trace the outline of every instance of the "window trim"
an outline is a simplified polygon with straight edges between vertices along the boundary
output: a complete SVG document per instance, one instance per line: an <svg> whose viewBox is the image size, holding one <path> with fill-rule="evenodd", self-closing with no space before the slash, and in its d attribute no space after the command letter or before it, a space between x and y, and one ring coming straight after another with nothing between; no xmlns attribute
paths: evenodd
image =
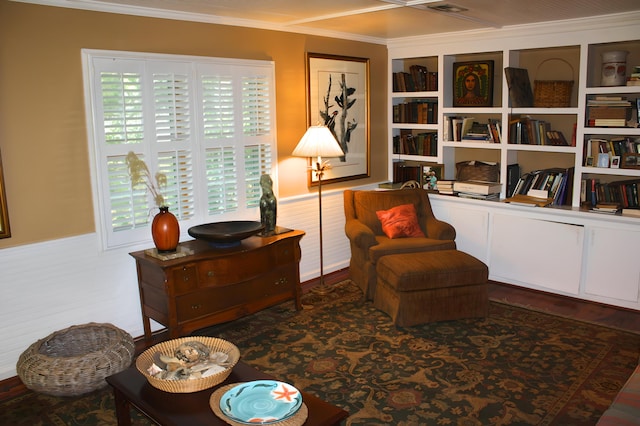
<svg viewBox="0 0 640 426"><path fill-rule="evenodd" d="M94 216L100 246L105 250L151 243L150 227L121 231L127 233L127 237L115 243L108 237L115 234L111 228L111 217L106 210L110 202L108 194L103 198L108 178L102 175L100 163L105 160L104 154L98 146L104 137L97 131L101 127L97 101L96 90L100 90L95 77L94 59L128 59L144 61L187 62L192 63L194 106L193 117L196 122L191 130L194 141L192 145L192 154L195 160L193 166L194 180L199 178L198 173L202 174L205 167L205 156L201 156L207 145L202 139L204 135L201 116L202 110L202 96L199 64L216 67L240 67L249 70L253 67L265 73L269 86L270 133L259 140L268 145L270 150L270 174L274 182L274 192L277 196L277 142L275 88L275 65L273 61L240 59L154 53L103 50L81 49L82 60L85 106L87 129L87 138L90 157L90 166ZM228 220L259 220L259 206L248 208L240 206L238 211L216 215L209 215L201 204L206 204L206 190L197 187L194 191L194 201L197 205L194 216L189 220L181 221L181 239L188 236L187 231L189 227L204 223ZM245 143L246 136L231 139L236 149L236 156L243 159L245 146L252 145ZM245 185L243 163L238 171L238 180ZM149 148L152 144L146 141L144 151L149 152L155 148ZM234 98L240 102L242 93L234 93ZM239 105L236 109L236 115L242 111ZM245 196L243 187L237 190L243 192L241 199Z"/></svg>

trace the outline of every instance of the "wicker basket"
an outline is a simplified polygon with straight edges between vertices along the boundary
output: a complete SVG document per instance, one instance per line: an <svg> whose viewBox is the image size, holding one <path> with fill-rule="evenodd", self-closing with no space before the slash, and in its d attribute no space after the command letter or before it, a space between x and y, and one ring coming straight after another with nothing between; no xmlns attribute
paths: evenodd
<svg viewBox="0 0 640 426"><path fill-rule="evenodd" d="M465 161L456 163L456 180L461 181L476 180L490 182L499 182L500 167L499 164L487 163L480 161Z"/></svg>
<svg viewBox="0 0 640 426"><path fill-rule="evenodd" d="M210 388L223 382L230 374L235 364L239 361L240 355L239 349L231 343L225 340L218 338L199 336L190 336L171 340L163 342L152 347L143 352L136 360L136 366L140 373L144 375L152 386L163 391L171 393L188 393L195 392ZM176 348L182 344L189 341L197 341L202 343L210 348L211 352L226 352L229 356L229 365L225 370L207 377L203 378L184 380L168 380L160 379L150 375L147 370L154 362L153 357L156 352L169 356L173 356Z"/></svg>
<svg viewBox="0 0 640 426"><path fill-rule="evenodd" d="M18 375L26 387L34 391L56 396L75 396L90 392L106 385L105 377L119 372L130 366L134 355L134 344L132 336L111 324L88 323L83 325L77 325L55 332L31 345L19 358L16 366Z"/></svg>
<svg viewBox="0 0 640 426"><path fill-rule="evenodd" d="M548 64L552 61L559 61L567 65L571 74L571 80L534 80L534 107L570 107L571 95L574 82L573 78L574 74L573 67L566 60L559 58L551 58L541 62L536 71L536 77L540 76L540 69L545 63Z"/></svg>

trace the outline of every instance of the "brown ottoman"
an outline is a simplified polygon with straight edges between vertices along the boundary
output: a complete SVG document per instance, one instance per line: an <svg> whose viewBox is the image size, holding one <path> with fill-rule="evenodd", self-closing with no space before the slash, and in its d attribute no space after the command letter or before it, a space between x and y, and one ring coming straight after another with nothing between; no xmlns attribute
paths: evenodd
<svg viewBox="0 0 640 426"><path fill-rule="evenodd" d="M438 321L480 317L486 317L488 309L488 268L483 262L466 253L456 250L437 251L400 254L384 256L377 263L377 284L374 300L374 306L390 315L396 326L409 326Z"/></svg>

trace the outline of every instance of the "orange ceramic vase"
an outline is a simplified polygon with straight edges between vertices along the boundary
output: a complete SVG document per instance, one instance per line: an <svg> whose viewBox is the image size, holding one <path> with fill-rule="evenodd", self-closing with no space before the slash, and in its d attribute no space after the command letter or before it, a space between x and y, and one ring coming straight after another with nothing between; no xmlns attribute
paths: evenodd
<svg viewBox="0 0 640 426"><path fill-rule="evenodd" d="M163 253L174 252L178 246L180 231L179 224L177 218L170 212L168 207L164 206L159 208L160 212L153 218L151 231L154 243L159 253Z"/></svg>

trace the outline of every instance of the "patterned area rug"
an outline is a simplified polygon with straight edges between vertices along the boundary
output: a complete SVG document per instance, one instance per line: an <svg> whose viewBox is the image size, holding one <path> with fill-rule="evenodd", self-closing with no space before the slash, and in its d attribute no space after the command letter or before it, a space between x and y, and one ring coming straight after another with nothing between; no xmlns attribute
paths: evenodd
<svg viewBox="0 0 640 426"><path fill-rule="evenodd" d="M240 349L244 361L346 409L351 414L346 424L431 425L594 425L638 363L640 336L633 334L503 304L492 301L489 318L442 322L407 328L396 328L387 315L375 309L370 302L363 302L361 293L352 282L345 282L327 296L308 295L303 302L314 307L297 314L287 303L229 325L206 330L234 342Z"/></svg>
<svg viewBox="0 0 640 426"><path fill-rule="evenodd" d="M198 334L219 336L234 342L239 348L245 362L346 409L350 414L346 425L594 425L637 364L640 347L639 335L494 302L487 319L452 321L407 328L395 328L387 315L376 310L370 302L363 302L361 291L347 280L326 296L310 294L303 299L307 309L297 312L291 303L286 303L234 322L202 330ZM0 403L0 425L116 425L111 389L106 388L78 398L59 398L31 393ZM140 414L133 412L133 425L150 425Z"/></svg>

